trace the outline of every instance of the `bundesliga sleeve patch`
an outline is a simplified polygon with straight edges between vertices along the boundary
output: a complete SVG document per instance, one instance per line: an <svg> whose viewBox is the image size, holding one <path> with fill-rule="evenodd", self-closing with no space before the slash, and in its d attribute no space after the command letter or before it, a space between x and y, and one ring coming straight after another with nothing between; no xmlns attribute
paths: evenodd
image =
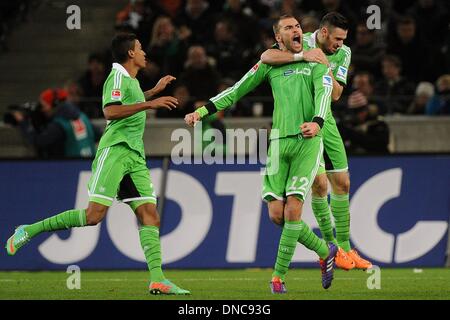
<svg viewBox="0 0 450 320"><path fill-rule="evenodd" d="M250 72L252 75L258 70L259 66L258 62L257 64L256 64L251 68Z"/></svg>
<svg viewBox="0 0 450 320"><path fill-rule="evenodd" d="M337 77L339 77L346 80L347 76L348 69L344 67L340 66L338 68Z"/></svg>
<svg viewBox="0 0 450 320"><path fill-rule="evenodd" d="M323 85L326 87L332 87L332 82L333 84L331 77L332 76L324 75L323 78Z"/></svg>
<svg viewBox="0 0 450 320"><path fill-rule="evenodd" d="M111 99L114 100L121 100L122 96L121 95L121 91L119 90L112 90L111 95Z"/></svg>

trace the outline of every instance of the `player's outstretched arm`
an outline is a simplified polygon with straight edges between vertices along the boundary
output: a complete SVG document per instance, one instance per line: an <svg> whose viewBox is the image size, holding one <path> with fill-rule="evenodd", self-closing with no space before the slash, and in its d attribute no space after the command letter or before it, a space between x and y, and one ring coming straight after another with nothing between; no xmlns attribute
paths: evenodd
<svg viewBox="0 0 450 320"><path fill-rule="evenodd" d="M153 100L135 104L130 105L114 104L106 106L103 110L106 120L116 120L125 118L133 115L139 112L150 109L166 108L170 110L177 107L179 101L175 98L170 96L165 96Z"/></svg>
<svg viewBox="0 0 450 320"><path fill-rule="evenodd" d="M177 79L176 78L170 75L167 75L160 79L156 85L151 89L145 92L144 91L145 99L147 100L163 91L166 87L168 85L173 81Z"/></svg>
<svg viewBox="0 0 450 320"><path fill-rule="evenodd" d="M214 97L213 97L203 106L199 108L193 113L186 116L185 119L186 124L193 126L198 121L219 111L224 110L234 104L260 84L261 82L265 80L268 73L271 67L258 62L237 82L232 86L226 89Z"/></svg>
<svg viewBox="0 0 450 320"><path fill-rule="evenodd" d="M289 51L283 51L275 48L268 49L261 54L261 59L262 63L270 65L281 65L290 63L298 61L303 61L319 63L324 64L328 66L329 64L328 60L323 52L320 48L315 48L307 51L303 51L299 53L293 53Z"/></svg>
<svg viewBox="0 0 450 320"><path fill-rule="evenodd" d="M186 124L192 127L198 122L201 121L201 117L199 113L197 112L194 112L187 114L184 119Z"/></svg>

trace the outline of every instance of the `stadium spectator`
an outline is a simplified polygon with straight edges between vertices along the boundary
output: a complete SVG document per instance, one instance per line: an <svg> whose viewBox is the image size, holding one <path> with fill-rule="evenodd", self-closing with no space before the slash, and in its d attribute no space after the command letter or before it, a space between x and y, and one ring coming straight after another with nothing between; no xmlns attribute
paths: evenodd
<svg viewBox="0 0 450 320"><path fill-rule="evenodd" d="M348 153L388 153L389 131L387 125L380 116L380 110L382 110L382 104L378 102L372 95L373 91L373 76L366 72L356 73L353 82L353 88L356 90L349 96L348 103L348 107L345 116L338 126Z"/></svg>
<svg viewBox="0 0 450 320"><path fill-rule="evenodd" d="M360 22L356 28L356 39L355 43L352 47L352 63L355 69L359 71L367 71L377 76L380 75L380 68L381 60L384 54L385 50L384 44L376 41L376 34L374 30L369 30L365 22Z"/></svg>
<svg viewBox="0 0 450 320"><path fill-rule="evenodd" d="M350 111L359 107L370 105L376 105L379 114L383 114L385 111L385 107L382 100L378 97L374 95L374 79L373 75L364 71L356 73L353 79L352 86L353 91L349 96L347 102L347 107L344 113L341 117L342 121L346 121L347 117L346 112ZM352 116L350 113L350 117Z"/></svg>
<svg viewBox="0 0 450 320"><path fill-rule="evenodd" d="M156 113L156 117L161 118L184 118L185 115L194 111L195 110L193 101L192 101L190 93L187 86L183 84L178 84L173 91L173 95L178 101L178 107L172 110L169 110L165 108L158 109Z"/></svg>
<svg viewBox="0 0 450 320"><path fill-rule="evenodd" d="M204 47L200 46L191 46L188 51L188 57L185 65L185 69L181 74L178 80L183 83L185 83L195 101L201 100L205 100L212 96L216 95L218 90L220 80L220 76L216 68L211 65L206 54Z"/></svg>
<svg viewBox="0 0 450 320"><path fill-rule="evenodd" d="M439 47L443 44L444 38L442 35L442 30L447 30L450 19L449 15L445 7L439 2L435 0L417 0L413 7L408 10L408 14L414 18L416 22L418 35L426 44Z"/></svg>
<svg viewBox="0 0 450 320"><path fill-rule="evenodd" d="M398 19L396 27L395 37L388 43L387 52L389 54L398 56L401 60L405 76L414 82L425 80L430 80L427 76L428 72L425 70L430 67L428 57L426 46L421 42L416 32L416 25L415 20L411 17L403 17Z"/></svg>
<svg viewBox="0 0 450 320"><path fill-rule="evenodd" d="M432 83L428 82L420 82L416 88L414 99L407 110L407 114L414 115L421 115L425 114L426 106L430 100L433 96L435 91Z"/></svg>
<svg viewBox="0 0 450 320"><path fill-rule="evenodd" d="M426 114L431 115L450 115L450 74L446 74L438 78L437 83L437 92L428 103L426 107Z"/></svg>
<svg viewBox="0 0 450 320"><path fill-rule="evenodd" d="M244 53L235 35L235 30L230 21L222 20L217 22L215 26L214 41L209 44L206 47L208 55L214 58L216 62L217 68L222 77L227 77L237 79L241 76L241 71L244 64L247 65L248 56L243 56Z"/></svg>
<svg viewBox="0 0 450 320"><path fill-rule="evenodd" d="M161 16L155 21L149 46L147 50L147 55L150 61L157 64L160 69L160 74L164 75L167 74L179 74L183 69L183 63L185 59L187 48L186 39L181 36L177 31L171 19L166 16Z"/></svg>
<svg viewBox="0 0 450 320"><path fill-rule="evenodd" d="M82 90L83 110L87 112L88 116L91 118L98 118L103 116L101 105L102 93L103 88L103 84L106 78L106 69L103 56L96 53L94 53L89 56L88 61L88 69L84 73L78 80L80 86Z"/></svg>
<svg viewBox="0 0 450 320"><path fill-rule="evenodd" d="M225 19L234 23L236 30L239 30L239 40L243 48L251 50L253 46L257 43L259 37L255 37L255 31L258 25L258 21L254 18L253 13L248 7L243 6L240 0L227 0L224 6L223 12L219 14L220 19Z"/></svg>
<svg viewBox="0 0 450 320"><path fill-rule="evenodd" d="M376 94L382 98L387 109L384 111L388 114L398 113L405 114L410 104L413 97L415 87L413 83L401 76L402 67L401 62L396 56L386 55L382 61L382 68L383 78L377 85L375 89Z"/></svg>
<svg viewBox="0 0 450 320"><path fill-rule="evenodd" d="M38 132L29 120L24 114L18 111L14 112L14 116L23 134L30 143L36 147L39 156L45 158L76 157L92 157L95 153L95 132L87 116L81 112L75 104L67 100L68 94L66 90L55 88L57 89L46 89L40 95L40 111L48 120L48 124Z"/></svg>
<svg viewBox="0 0 450 320"><path fill-rule="evenodd" d="M177 25L179 26L182 33L188 40L192 44L198 44L205 45L213 40L213 31L211 27L214 23L214 16L209 8L210 6L208 2L204 0L187 0L185 7L175 19Z"/></svg>
<svg viewBox="0 0 450 320"><path fill-rule="evenodd" d="M184 0L151 0L152 1L147 1L147 3L149 2L158 4L159 8L167 15L173 19L177 16L182 9L183 8Z"/></svg>
<svg viewBox="0 0 450 320"><path fill-rule="evenodd" d="M316 11L316 18L320 19L328 13L333 12L338 12L347 18L349 23L349 28L348 35L346 40L346 44L349 45L353 44L355 33L356 25L354 24L358 21L357 16L354 10L353 11L347 1L339 0L321 0L321 6L320 10Z"/></svg>
<svg viewBox="0 0 450 320"><path fill-rule="evenodd" d="M307 15L303 17L300 22L302 27L303 33L315 32L315 31L319 29L320 23L320 22L316 17L308 15Z"/></svg>
<svg viewBox="0 0 450 320"><path fill-rule="evenodd" d="M130 0L127 6L116 15L116 30L124 32L131 32L137 35L143 42L142 44L144 48L148 46L148 40L152 31L152 27L156 18L162 13L160 6L153 1L148 3L144 0Z"/></svg>

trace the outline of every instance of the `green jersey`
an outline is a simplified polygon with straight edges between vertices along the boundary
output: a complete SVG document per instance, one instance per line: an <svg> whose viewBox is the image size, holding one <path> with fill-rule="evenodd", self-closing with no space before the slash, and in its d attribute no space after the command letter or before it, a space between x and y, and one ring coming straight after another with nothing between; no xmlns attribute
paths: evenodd
<svg viewBox="0 0 450 320"><path fill-rule="evenodd" d="M329 74L329 68L322 64L303 62L298 62L287 65L279 66L271 66L264 64L260 61L249 71L233 86L227 89L210 100L218 110L222 110L234 104L242 97L251 91L266 79L271 84L274 100L273 123L270 139L281 138L301 134L300 126L305 122L310 122L316 117L325 119L330 107L332 86L332 80Z"/></svg>
<svg viewBox="0 0 450 320"><path fill-rule="evenodd" d="M98 150L121 143L125 143L133 150L137 151L141 156L145 158L143 137L146 121L146 111L141 111L131 116L121 119L108 121L105 131L99 143ZM129 105L145 102L145 97L137 79L132 78L123 66L115 62L111 71L103 86L103 96L102 100L103 108L113 105L122 105L124 109Z"/></svg>
<svg viewBox="0 0 450 320"><path fill-rule="evenodd" d="M347 79L348 69L350 64L351 58L351 50L348 46L344 45L335 52L336 53L327 56L335 80L339 82L344 85L348 84L347 83ZM317 36L318 30L313 33L307 33L303 35L303 44L304 50L310 50L317 47Z"/></svg>

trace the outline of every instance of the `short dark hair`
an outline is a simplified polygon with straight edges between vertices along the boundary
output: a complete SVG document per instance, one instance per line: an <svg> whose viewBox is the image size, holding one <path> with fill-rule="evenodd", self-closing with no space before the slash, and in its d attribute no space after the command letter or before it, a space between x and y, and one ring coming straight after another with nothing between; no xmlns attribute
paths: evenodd
<svg viewBox="0 0 450 320"><path fill-rule="evenodd" d="M134 50L135 42L137 40L137 36L132 33L119 33L113 38L111 46L112 54L114 61L119 63L123 63L127 61L129 57L127 52L130 50Z"/></svg>
<svg viewBox="0 0 450 320"><path fill-rule="evenodd" d="M394 55L385 55L382 60L388 62L392 63L395 66L400 69L402 69L402 62L398 56Z"/></svg>
<svg viewBox="0 0 450 320"><path fill-rule="evenodd" d="M273 23L273 30L274 34L277 34L279 31L279 23L280 21L285 19L292 18L296 19L298 22L298 19L297 18L293 16L288 14L284 14L277 18Z"/></svg>
<svg viewBox="0 0 450 320"><path fill-rule="evenodd" d="M346 17L345 17L341 14L337 12L330 12L325 15L322 19L319 27L321 28L323 27L340 28L344 30L348 30L349 28L349 23Z"/></svg>

